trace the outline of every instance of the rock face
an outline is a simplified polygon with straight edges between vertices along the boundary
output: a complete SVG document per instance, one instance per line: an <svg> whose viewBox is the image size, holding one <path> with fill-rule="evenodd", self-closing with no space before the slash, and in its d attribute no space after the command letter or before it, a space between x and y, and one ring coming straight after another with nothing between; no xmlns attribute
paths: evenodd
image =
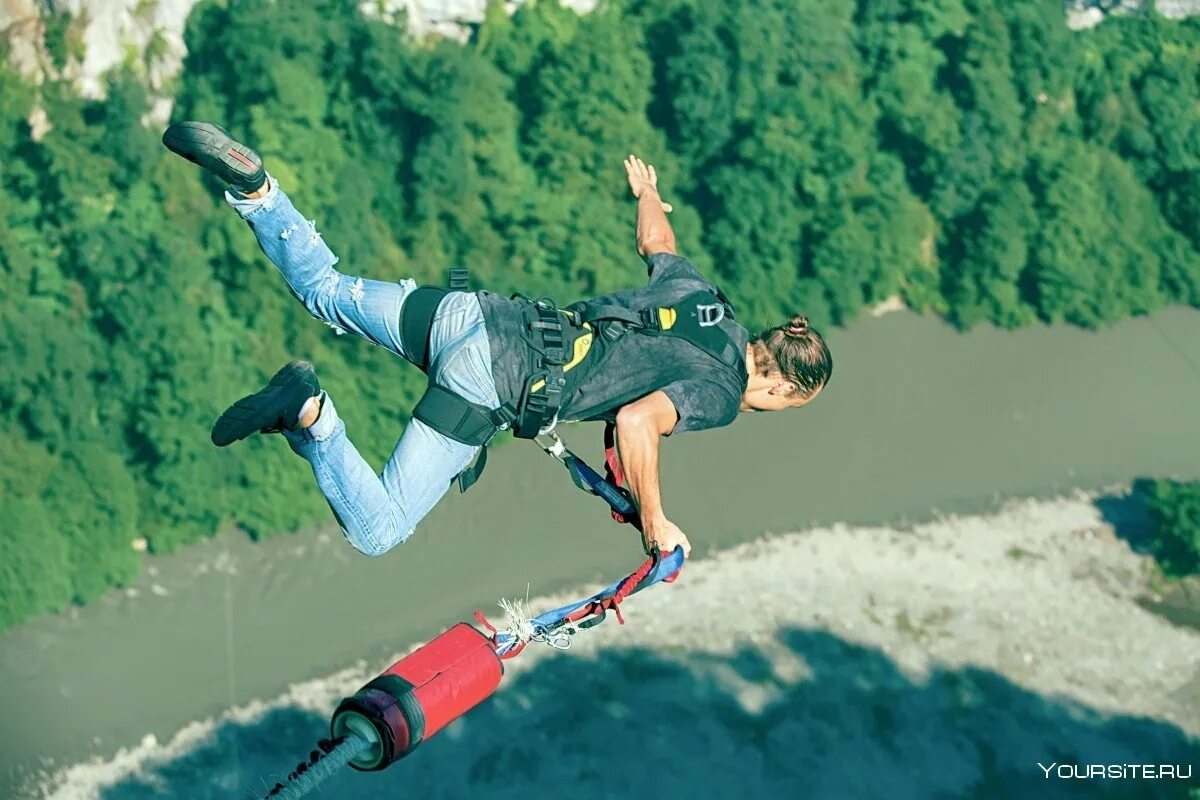
<svg viewBox="0 0 1200 800"><path fill-rule="evenodd" d="M39 81L49 76L73 79L84 97L102 97L104 90L104 76L109 70L129 61L146 75L150 88L163 91L167 82L179 72L186 50L182 36L188 15L199 0L0 0L0 33L11 43L10 61L23 73ZM360 7L366 13L397 23L406 18L409 30L416 36L436 34L464 41L483 18L487 0L364 0ZM69 57L61 67L47 45L48 22L52 20L66 29L62 36ZM591 10L597 0L563 0L565 5L583 14ZM508 0L506 7L510 14L522 3Z"/></svg>
<svg viewBox="0 0 1200 800"><path fill-rule="evenodd" d="M113 68L129 61L146 75L148 86L159 91L180 69L185 52L183 32L187 16L197 0L6 0L0 0L0 28L14 47L10 58L20 71L39 80L49 76L62 76L74 81L84 97L101 97L104 90L104 75ZM62 35L64 52L57 60L46 44L47 21L53 18L66 27Z"/></svg>
<svg viewBox="0 0 1200 800"><path fill-rule="evenodd" d="M0 0L0 32L10 48L9 59L22 72L28 74L37 72L44 31L41 12L34 0Z"/></svg>
<svg viewBox="0 0 1200 800"><path fill-rule="evenodd" d="M1108 15L1117 15L1135 13L1151 3L1156 11L1166 17L1173 19L1179 19L1200 14L1200 0L1064 0L1064 7L1068 27L1074 30L1082 30L1092 28L1104 21Z"/></svg>
<svg viewBox="0 0 1200 800"><path fill-rule="evenodd" d="M1190 16L1200 15L1200 0L1156 0L1155 6L1155 10L1159 13L1169 18L1178 19Z"/></svg>
<svg viewBox="0 0 1200 800"><path fill-rule="evenodd" d="M472 28L483 20L487 0L364 0L360 6L364 13L375 15L394 21L406 15L410 32L420 36L436 34L462 41L469 37ZM597 0L561 0L563 5L580 13L587 13L595 7ZM510 15L520 6L523 0L506 0L505 9Z"/></svg>
<svg viewBox="0 0 1200 800"><path fill-rule="evenodd" d="M49 76L71 79L85 97L102 97L106 72L126 62L146 75L147 84L162 96L150 116L155 121L165 120L171 109L166 85L179 71L186 51L182 36L188 15L198 0L0 0L0 33L10 45L10 61L23 73L39 82ZM363 0L360 7L367 13L396 23L406 18L409 30L416 36L439 35L464 41L484 16L487 0ZM1091 28L1111 14L1131 13L1152 0L1064 0L1067 24L1074 29ZM1179 18L1200 13L1200 0L1156 0L1155 8L1167 17ZM561 0L580 14L590 12L598 0ZM505 0L506 11L513 12L524 0ZM52 32L57 53L47 46L47 33Z"/></svg>

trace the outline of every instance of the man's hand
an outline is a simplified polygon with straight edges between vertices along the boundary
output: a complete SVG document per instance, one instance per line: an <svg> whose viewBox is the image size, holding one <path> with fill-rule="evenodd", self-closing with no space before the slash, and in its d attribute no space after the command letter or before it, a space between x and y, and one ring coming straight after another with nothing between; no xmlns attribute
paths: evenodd
<svg viewBox="0 0 1200 800"><path fill-rule="evenodd" d="M641 199L644 192L650 191L657 195L657 177L654 167L645 163L638 157L630 154L624 162L625 167L632 194L637 199ZM658 198L663 211L668 213L673 210L670 204L663 202Z"/></svg>
<svg viewBox="0 0 1200 800"><path fill-rule="evenodd" d="M643 543L648 554L652 552L654 548L671 554L677 546L682 546L685 558L689 556L691 548L690 542L681 529L664 517L652 523L644 521Z"/></svg>

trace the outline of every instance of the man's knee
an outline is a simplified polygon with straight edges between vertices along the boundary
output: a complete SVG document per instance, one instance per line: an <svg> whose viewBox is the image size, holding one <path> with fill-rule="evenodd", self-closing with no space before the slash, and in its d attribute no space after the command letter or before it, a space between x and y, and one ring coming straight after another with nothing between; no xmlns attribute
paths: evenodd
<svg viewBox="0 0 1200 800"><path fill-rule="evenodd" d="M297 295L309 313L316 318L335 326L341 315L338 310L339 303L357 302L362 299L364 290L362 278L358 277L350 277L330 267L315 280L305 286Z"/></svg>
<svg viewBox="0 0 1200 800"><path fill-rule="evenodd" d="M355 548L365 555L372 557L379 557L410 538L416 528L410 526L399 511L393 507L380 513L355 536L346 530L347 537Z"/></svg>
<svg viewBox="0 0 1200 800"><path fill-rule="evenodd" d="M396 544L386 544L377 540L372 537L368 537L363 540L351 540L357 550L367 556L372 557L379 557L390 551Z"/></svg>
<svg viewBox="0 0 1200 800"><path fill-rule="evenodd" d="M400 537L388 536L385 531L381 537L377 532L361 536L354 536L347 532L347 537L351 543L360 553L373 558L382 556L404 541L408 537Z"/></svg>

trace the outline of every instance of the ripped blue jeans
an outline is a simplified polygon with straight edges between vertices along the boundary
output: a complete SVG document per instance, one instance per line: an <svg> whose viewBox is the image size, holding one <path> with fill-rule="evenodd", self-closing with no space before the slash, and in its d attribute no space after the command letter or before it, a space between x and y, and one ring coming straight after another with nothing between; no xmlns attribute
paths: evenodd
<svg viewBox="0 0 1200 800"><path fill-rule="evenodd" d="M284 433L294 451L310 462L319 486L353 547L366 554L377 557L408 538L419 522L447 492L453 478L469 464L479 450L439 434L420 421L411 419L383 470L378 476L350 441L331 399L326 393L318 421L308 428ZM262 249L309 312L339 331L351 331L407 359L400 338L400 312L406 297L417 285L411 280L389 283L348 276L334 269L338 260L323 240L314 223L302 217L274 179L266 196L252 200L228 191L225 200L249 223ZM430 334L430 379L474 402L494 409L499 406L491 365L490 346L479 302L473 293L451 292L439 305Z"/></svg>

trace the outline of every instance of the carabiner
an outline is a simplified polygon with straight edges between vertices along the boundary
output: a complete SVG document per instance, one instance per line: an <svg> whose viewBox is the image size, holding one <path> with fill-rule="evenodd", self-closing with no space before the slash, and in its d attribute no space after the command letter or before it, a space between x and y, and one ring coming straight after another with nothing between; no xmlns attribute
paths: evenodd
<svg viewBox="0 0 1200 800"><path fill-rule="evenodd" d="M534 439L535 443L548 454L560 461L564 461L570 453L561 438L554 431L546 431L538 434ZM542 441L543 438L548 439L552 442L548 445Z"/></svg>

